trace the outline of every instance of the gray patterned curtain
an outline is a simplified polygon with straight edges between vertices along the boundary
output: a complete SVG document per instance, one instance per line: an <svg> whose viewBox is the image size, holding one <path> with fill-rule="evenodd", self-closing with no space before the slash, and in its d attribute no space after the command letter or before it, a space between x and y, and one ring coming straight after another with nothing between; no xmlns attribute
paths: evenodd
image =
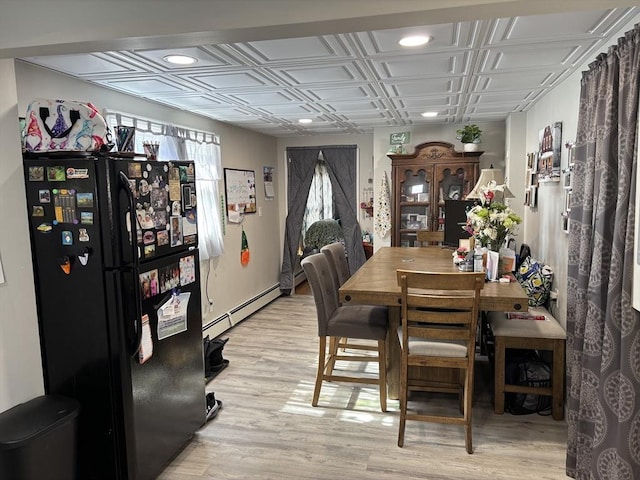
<svg viewBox="0 0 640 480"><path fill-rule="evenodd" d="M302 223L308 195L320 151L322 151L331 181L333 194L344 237L351 272L355 272L366 260L362 243L362 236L357 217L358 213L355 206L357 197L357 145L334 145L333 146L303 147L287 147L287 153L289 160L288 201L288 213L285 226L285 236L282 267L280 277L280 291L288 295L293 288L294 280L293 276Z"/></svg>
<svg viewBox="0 0 640 480"><path fill-rule="evenodd" d="M634 229L635 178L638 173L637 136L640 81L640 24L636 26L600 57L583 73L575 154L574 179L570 218L568 278L567 331L568 394L567 401L569 433L567 456L567 475L580 480L640 478L640 313L632 308L632 280Z"/></svg>

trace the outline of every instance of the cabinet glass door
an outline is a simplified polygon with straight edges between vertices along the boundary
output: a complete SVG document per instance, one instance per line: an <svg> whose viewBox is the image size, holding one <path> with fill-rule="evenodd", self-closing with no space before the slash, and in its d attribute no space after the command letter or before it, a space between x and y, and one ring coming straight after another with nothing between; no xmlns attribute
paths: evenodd
<svg viewBox="0 0 640 480"><path fill-rule="evenodd" d="M413 170L406 170L400 185L399 206L398 210L400 218L399 246L419 246L416 232L419 230L429 230L431 227L431 196L432 192L431 181L432 173L425 169L421 169L414 172Z"/></svg>

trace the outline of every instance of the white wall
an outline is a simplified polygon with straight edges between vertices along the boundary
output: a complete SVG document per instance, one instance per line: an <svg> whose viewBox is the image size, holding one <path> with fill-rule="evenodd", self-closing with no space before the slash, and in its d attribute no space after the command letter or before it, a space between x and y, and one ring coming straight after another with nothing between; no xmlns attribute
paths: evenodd
<svg viewBox="0 0 640 480"><path fill-rule="evenodd" d="M559 294L553 313L563 327L566 327L566 306L568 234L562 231L562 219L561 214L564 209L564 193L563 182L542 182L538 188L537 208L526 208L524 239L531 247L532 256L549 265L554 271L553 288L558 290ZM526 144L526 152L537 152L540 130L556 121L562 121L562 141L561 168L565 169L567 165L567 152L564 144L568 141L575 141L579 105L580 73L576 73L553 90L527 113ZM522 156L520 160L525 165L526 156Z"/></svg>
<svg viewBox="0 0 640 480"><path fill-rule="evenodd" d="M5 282L0 285L0 412L43 393L43 385L33 279L22 164L22 158L18 123L18 104L13 60L0 60L0 223L2 230L0 237L0 252Z"/></svg>
<svg viewBox="0 0 640 480"><path fill-rule="evenodd" d="M216 133L220 136L223 167L255 170L257 184L257 203L263 214L246 215L243 226L227 225L224 239L225 251L224 256L202 263L203 295L203 324L216 318L277 284L279 280L280 259L279 225L280 221L279 202L265 202L262 178L263 166L277 167L276 144L275 138L139 99L73 79L47 70L17 61L3 60L0 81L0 105L2 109L0 164L1 198L0 221L5 235L0 236L0 248L6 281L0 288L0 412L43 391L32 269L29 243L20 140L17 117L24 116L29 100L40 97L90 101L99 107L140 115L167 123ZM251 262L243 268L240 263L241 229L246 231L251 252ZM278 189L279 180L276 174L274 181ZM225 188L220 182L221 194Z"/></svg>

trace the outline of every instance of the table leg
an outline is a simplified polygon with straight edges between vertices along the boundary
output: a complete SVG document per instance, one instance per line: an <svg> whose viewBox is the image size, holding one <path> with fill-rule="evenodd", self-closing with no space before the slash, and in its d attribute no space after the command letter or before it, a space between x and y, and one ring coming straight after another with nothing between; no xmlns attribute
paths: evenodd
<svg viewBox="0 0 640 480"><path fill-rule="evenodd" d="M397 330L400 325L400 321L401 307L388 307L389 323L389 330L387 336L386 346L387 354L387 395L389 399L399 399L401 359L400 343L397 334Z"/></svg>
<svg viewBox="0 0 640 480"><path fill-rule="evenodd" d="M552 417L556 420L563 420L564 378L565 340L555 340L553 348L553 361L552 384Z"/></svg>
<svg viewBox="0 0 640 480"><path fill-rule="evenodd" d="M504 337L495 336L495 341L494 377L494 413L499 414L504 414L505 388L505 346Z"/></svg>

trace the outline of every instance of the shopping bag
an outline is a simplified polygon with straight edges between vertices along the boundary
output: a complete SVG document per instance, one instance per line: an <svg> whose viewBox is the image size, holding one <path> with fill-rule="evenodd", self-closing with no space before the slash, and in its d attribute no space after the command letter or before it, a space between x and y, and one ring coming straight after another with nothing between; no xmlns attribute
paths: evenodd
<svg viewBox="0 0 640 480"><path fill-rule="evenodd" d="M553 279L553 271L549 266L528 256L521 264L516 273L516 277L520 284L527 294L529 306L539 306L544 305L549 298Z"/></svg>

